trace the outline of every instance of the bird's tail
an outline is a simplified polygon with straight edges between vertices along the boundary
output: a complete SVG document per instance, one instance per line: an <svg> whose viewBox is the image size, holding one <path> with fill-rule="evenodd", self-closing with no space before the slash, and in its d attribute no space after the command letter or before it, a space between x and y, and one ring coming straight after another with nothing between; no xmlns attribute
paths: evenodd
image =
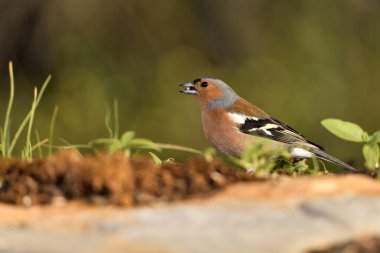
<svg viewBox="0 0 380 253"><path fill-rule="evenodd" d="M320 149L312 149L311 152L315 154L317 158L330 162L337 165L348 169L352 171L357 171L355 168L334 157L328 154L327 153Z"/></svg>

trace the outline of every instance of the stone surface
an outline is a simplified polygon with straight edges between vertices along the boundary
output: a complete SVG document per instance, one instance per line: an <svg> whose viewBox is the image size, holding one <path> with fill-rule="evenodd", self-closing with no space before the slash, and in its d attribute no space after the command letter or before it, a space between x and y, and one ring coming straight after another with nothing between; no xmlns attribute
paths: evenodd
<svg viewBox="0 0 380 253"><path fill-rule="evenodd" d="M116 252L157 253L229 252L266 252L301 253L365 236L380 236L380 184L370 179L360 176L331 177L315 178L283 178L273 181L239 184L231 186L227 190L207 199L194 199L174 204L158 204L153 206L136 208L93 207L75 203L46 207L33 207L28 209L9 206L0 206L0 252L40 252Z"/></svg>

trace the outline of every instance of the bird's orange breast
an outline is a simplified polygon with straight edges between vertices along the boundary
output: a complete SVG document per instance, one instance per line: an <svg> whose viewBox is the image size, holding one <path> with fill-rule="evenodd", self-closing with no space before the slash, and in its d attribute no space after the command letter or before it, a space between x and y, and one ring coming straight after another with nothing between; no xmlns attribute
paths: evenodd
<svg viewBox="0 0 380 253"><path fill-rule="evenodd" d="M218 109L213 110L209 110L203 111L202 116L202 121L204 132L209 142L216 148L223 153L228 155L235 156L240 156L244 150L247 144L251 144L254 142L254 138L251 136L240 132L236 124L224 110Z"/></svg>

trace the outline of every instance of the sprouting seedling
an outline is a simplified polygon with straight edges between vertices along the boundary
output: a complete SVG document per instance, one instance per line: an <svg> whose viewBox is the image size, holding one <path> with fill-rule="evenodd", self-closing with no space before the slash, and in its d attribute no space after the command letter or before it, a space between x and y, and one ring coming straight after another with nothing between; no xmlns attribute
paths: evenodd
<svg viewBox="0 0 380 253"><path fill-rule="evenodd" d="M103 145L107 149L108 153L114 153L118 151L124 151L127 155L131 155L131 151L134 150L138 151L144 149L149 150L160 151L161 149L157 144L152 141L148 139L142 138L135 138L135 133L132 131L125 131L119 138L119 109L117 100L115 98L113 106L113 112L107 107L105 120L105 124L109 135L107 138L99 138L89 142L89 147L96 148L97 145Z"/></svg>
<svg viewBox="0 0 380 253"><path fill-rule="evenodd" d="M159 158L158 155L154 154L156 153L150 152L149 151L150 156L151 156L154 163L160 165L162 165L163 161L162 163L162 159Z"/></svg>
<svg viewBox="0 0 380 253"><path fill-rule="evenodd" d="M329 118L331 119L324 119L321 123L325 128L335 135L344 140L350 141L352 142L363 143L364 145L362 150L365 161L365 166L370 169L378 169L379 167L380 151L379 153L380 135L380 130L377 131L371 135L370 135L365 131L358 125L354 123L337 119Z"/></svg>
<svg viewBox="0 0 380 253"><path fill-rule="evenodd" d="M152 159L155 164L160 165L171 163L174 163L175 161L175 159L173 158L168 158L164 160L163 160L156 154L152 152L148 152L150 155Z"/></svg>
<svg viewBox="0 0 380 253"><path fill-rule="evenodd" d="M99 144L105 145L109 153L114 153L118 151L123 151L127 154L130 155L131 150L138 150L145 149L159 151L161 150L159 146L151 140L143 138L135 138L135 133L132 131L124 132L120 138L112 137L114 138L105 138L95 139L88 144L93 147Z"/></svg>

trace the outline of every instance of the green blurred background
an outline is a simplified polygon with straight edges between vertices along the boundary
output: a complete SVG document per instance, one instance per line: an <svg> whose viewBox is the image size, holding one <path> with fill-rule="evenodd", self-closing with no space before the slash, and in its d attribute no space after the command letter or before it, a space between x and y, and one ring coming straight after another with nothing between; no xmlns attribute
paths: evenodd
<svg viewBox="0 0 380 253"><path fill-rule="evenodd" d="M208 146L202 132L199 107L194 97L180 94L178 85L202 76L217 77L226 81L241 95L265 109L269 113L297 129L310 139L326 147L329 152L343 159L361 159L360 145L342 142L322 128L319 121L328 117L335 117L356 122L370 132L380 129L380 98L380 2L371 0L309 1L258 0L254 1L233 0L223 1L184 0L148 1L144 0L112 1L88 0L48 0L10 1L0 0L0 96L2 113L7 102L8 86L7 62L13 59L16 79L16 95L13 121L15 125L28 109L32 99L32 89L35 84L40 85L49 73L54 76L38 111L36 126L44 137L48 135L48 127L54 105L60 108L57 123L57 135L63 137L72 143L86 143L90 140L107 135L104 124L105 106L116 98L120 103L121 130L135 130L139 136L167 143L173 143L202 149Z"/></svg>

